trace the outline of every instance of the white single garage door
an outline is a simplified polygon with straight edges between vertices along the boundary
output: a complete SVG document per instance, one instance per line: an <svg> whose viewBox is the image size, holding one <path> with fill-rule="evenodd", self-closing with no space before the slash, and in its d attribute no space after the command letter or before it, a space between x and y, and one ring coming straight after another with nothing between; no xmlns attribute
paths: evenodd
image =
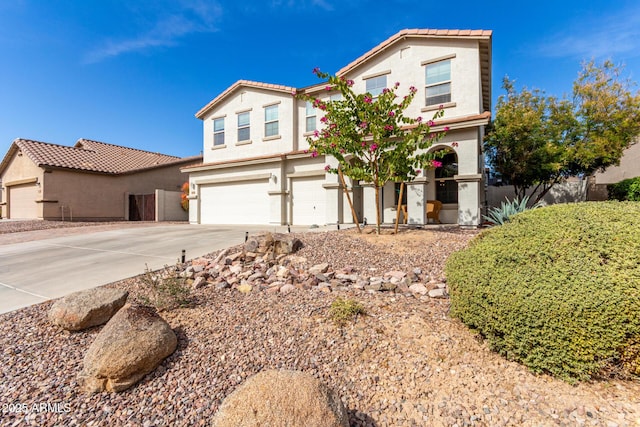
<svg viewBox="0 0 640 427"><path fill-rule="evenodd" d="M237 183L205 184L200 187L200 223L205 224L269 224L269 207L268 180L259 181L248 181Z"/></svg>
<svg viewBox="0 0 640 427"><path fill-rule="evenodd" d="M8 207L9 218L18 219L34 219L38 218L38 206L36 202L38 195L38 190L36 184L32 183L33 184L22 184L8 187L9 199L9 209Z"/></svg>
<svg viewBox="0 0 640 427"><path fill-rule="evenodd" d="M322 187L325 181L323 177L305 177L303 178L293 178L291 192L292 214L292 224L297 225L326 225L326 190Z"/></svg>

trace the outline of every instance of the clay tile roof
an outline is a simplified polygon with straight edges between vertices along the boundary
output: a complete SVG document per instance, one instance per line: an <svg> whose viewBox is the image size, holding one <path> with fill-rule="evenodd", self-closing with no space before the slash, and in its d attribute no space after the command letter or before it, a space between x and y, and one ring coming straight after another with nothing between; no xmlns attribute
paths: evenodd
<svg viewBox="0 0 640 427"><path fill-rule="evenodd" d="M197 112L195 116L201 119L220 101L225 98L236 89L240 87L249 87L289 93L296 91L296 88L288 86L244 80L238 80Z"/></svg>
<svg viewBox="0 0 640 427"><path fill-rule="evenodd" d="M121 174L182 161L179 157L150 152L86 139L79 139L73 147L25 139L16 139L12 143L32 160L35 164L41 167L53 167L109 174Z"/></svg>
<svg viewBox="0 0 640 427"><path fill-rule="evenodd" d="M352 70L396 42L401 40L406 37L450 38L467 38L490 39L492 35L492 30L470 30L442 29L438 30L434 29L404 29L395 34L344 67L335 74L340 76L345 74Z"/></svg>

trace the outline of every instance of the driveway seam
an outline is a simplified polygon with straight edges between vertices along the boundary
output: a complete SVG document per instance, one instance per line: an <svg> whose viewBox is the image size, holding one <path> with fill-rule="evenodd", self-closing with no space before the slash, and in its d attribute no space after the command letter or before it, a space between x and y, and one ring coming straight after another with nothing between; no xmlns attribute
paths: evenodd
<svg viewBox="0 0 640 427"><path fill-rule="evenodd" d="M87 250L99 252L111 253L136 256L146 257L162 259L167 259L167 256L160 256L147 254L139 253L124 251L118 251L102 249L93 248L76 246L71 245L57 244L53 243L41 242L44 245L51 246L68 248L70 249Z"/></svg>
<svg viewBox="0 0 640 427"><path fill-rule="evenodd" d="M44 299L46 302L46 300L50 300L51 298L34 293L18 288L12 286L4 283L0 282L0 286L1 286L23 293L40 298Z"/></svg>

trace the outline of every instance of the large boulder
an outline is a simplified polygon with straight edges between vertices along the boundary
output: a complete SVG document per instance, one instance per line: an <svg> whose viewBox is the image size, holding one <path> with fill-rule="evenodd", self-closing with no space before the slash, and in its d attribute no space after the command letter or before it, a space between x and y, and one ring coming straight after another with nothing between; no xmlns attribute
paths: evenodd
<svg viewBox="0 0 640 427"><path fill-rule="evenodd" d="M110 391L119 392L132 386L147 374L153 371L165 358L173 353L177 346L177 337L169 325L151 307L127 305L117 312L97 336L85 355L84 362L84 368L78 376L79 382L86 392Z"/></svg>
<svg viewBox="0 0 640 427"><path fill-rule="evenodd" d="M244 252L253 253L262 256L266 259L272 259L280 255L288 255L293 253L300 249L303 245L301 241L297 238L287 234L275 233L274 234L267 232L267 233L249 236L244 245Z"/></svg>
<svg viewBox="0 0 640 427"><path fill-rule="evenodd" d="M263 371L248 379L224 400L212 422L213 427L245 427L270 426L311 427L349 427L347 411L337 395L310 374L296 371L276 370Z"/></svg>
<svg viewBox="0 0 640 427"><path fill-rule="evenodd" d="M53 304L48 313L50 322L68 330L77 331L106 323L125 303L128 296L128 292L116 289L102 288L95 288L70 294L60 299Z"/></svg>

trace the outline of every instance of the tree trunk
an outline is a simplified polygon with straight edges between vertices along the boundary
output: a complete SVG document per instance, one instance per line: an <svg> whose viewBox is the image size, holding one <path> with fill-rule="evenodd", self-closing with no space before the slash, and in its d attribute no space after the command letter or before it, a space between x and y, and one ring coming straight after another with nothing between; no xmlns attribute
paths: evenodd
<svg viewBox="0 0 640 427"><path fill-rule="evenodd" d="M404 186L405 185L404 181L402 181L400 187L400 191L397 203L397 211L396 216L395 229L394 233L397 234L398 232L399 221L401 209L402 204L401 206L403 196Z"/></svg>
<svg viewBox="0 0 640 427"><path fill-rule="evenodd" d="M338 173L342 183L344 192L347 198L351 211L353 219L359 233L362 233L354 207L345 182L344 176L340 167L338 167Z"/></svg>
<svg viewBox="0 0 640 427"><path fill-rule="evenodd" d="M376 181L375 189L375 193L376 213L376 234L380 235L380 228L381 218L380 211L379 196L379 192L380 188L377 184L377 182Z"/></svg>

